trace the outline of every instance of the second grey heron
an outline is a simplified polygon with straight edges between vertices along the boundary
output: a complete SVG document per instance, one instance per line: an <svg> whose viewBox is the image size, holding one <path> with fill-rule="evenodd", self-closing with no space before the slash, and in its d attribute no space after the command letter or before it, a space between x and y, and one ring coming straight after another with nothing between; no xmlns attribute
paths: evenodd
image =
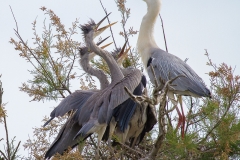
<svg viewBox="0 0 240 160"><path fill-rule="evenodd" d="M95 29L95 25L83 25L82 30L84 35L85 41L90 50L102 57L106 62L110 70L111 75L111 82L107 88L92 96L88 100L85 104L81 109L81 114L78 119L79 123L83 125L83 126L79 132L76 136L76 138L79 136L84 137L92 133L98 133L98 147L99 145L107 126L110 125L110 135L114 131L116 123L115 122L111 123L110 122L112 120L113 114L114 109L129 98L128 94L125 92L124 87L126 86L132 92L139 84L141 80L142 75L141 71L132 68L131 74L124 76L121 70L116 62L110 53L106 51L104 51L97 47L93 41L93 36ZM84 116L89 114L87 110L88 106L95 106L91 114L90 119L88 116ZM99 147L97 150L97 155L99 152Z"/></svg>
<svg viewBox="0 0 240 160"><path fill-rule="evenodd" d="M70 117L61 129L58 134L58 135L53 142L48 150L45 155L45 158L49 158L51 157L56 153L62 154L68 147L74 147L79 143L78 141L73 139L81 127L78 123L76 119L74 119L79 112L80 108L82 107L89 97L90 97L95 93L99 91L100 90L77 90L75 92L63 99L61 103L50 113L51 119L47 121L44 125L45 126L54 118L59 116L63 116L64 115L70 111L75 111L75 114ZM81 57L80 61L79 61L84 71L92 75L97 77L100 81L101 89L103 89L107 87L109 83L107 79L107 76L100 70L92 68L89 64L89 61L94 57L94 53L89 53L89 51L87 47L83 47L81 48L80 49L80 57ZM114 24L114 23L111 24L106 26L97 30L97 31L94 35L94 37L98 36L103 31L110 26ZM101 21L97 24L94 25L98 27L104 21ZM107 39L103 39L102 41L97 44L98 45L99 45L104 41ZM108 45L106 45L100 48L104 48Z"/></svg>
<svg viewBox="0 0 240 160"><path fill-rule="evenodd" d="M143 63L148 73L150 80L154 85L154 78L153 74L151 70L151 66L152 66L158 80L159 76L165 82L172 78L182 75L183 76L176 79L172 84L173 87L168 90L168 96L172 102L175 107L177 106L177 102L175 99L174 94L186 96L201 97L211 97L211 93L204 83L202 79L197 75L191 67L175 55L168 53L164 50L160 49L155 41L153 34L154 26L158 15L160 11L161 4L161 0L144 0L147 5L147 14L143 17L140 28L139 33L137 44L137 48L140 55ZM179 116L179 125L181 125L182 132L182 136L184 135L184 131L185 117L182 108L182 116L177 107L177 109ZM159 85L161 82L159 79Z"/></svg>

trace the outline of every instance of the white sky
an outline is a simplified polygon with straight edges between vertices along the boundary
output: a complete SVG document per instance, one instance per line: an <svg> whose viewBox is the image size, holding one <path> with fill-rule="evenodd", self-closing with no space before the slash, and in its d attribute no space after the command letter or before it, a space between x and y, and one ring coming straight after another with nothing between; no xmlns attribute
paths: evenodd
<svg viewBox="0 0 240 160"><path fill-rule="evenodd" d="M14 0L4 1L0 1L0 45L1 49L0 58L0 74L2 74L2 79L4 89L3 102L8 103L6 107L8 115L7 119L10 138L16 137L17 141L21 140L23 144L32 133L32 128L41 126L43 124L41 121L45 115L49 115L52 109L59 102L29 102L31 99L27 94L19 91L20 84L32 78L28 71L32 66L19 56L19 54L9 42L10 37L17 39L14 33L15 23L8 5L11 5L18 23L19 31L23 39L31 41L32 35L32 27L31 23L37 18L37 28L41 30L43 21L46 16L39 8L43 6L53 10L61 19L62 23L69 28L72 22L78 17L81 24L85 23L92 17L96 22L103 18L105 14L98 0L48 1L50 0L32 1L23 0L19 1ZM163 0L162 4L161 14L163 19L169 52L177 56L182 59L189 58L187 62L196 72L199 76L203 78L207 85L209 84L208 76L205 75L211 68L205 65L207 60L204 49L208 49L211 59L218 64L223 62L236 67L235 73L239 75L240 43L240 1L236 0L226 1L222 0L180 1L169 1ZM141 0L129 1L127 3L127 7L131 8L131 16L127 24L127 28L133 26L135 30L139 30L140 23L142 18L146 12L146 4ZM108 12L112 12L110 17L111 21L119 21L120 23L121 18L116 6L115 1L102 1ZM162 33L160 20L158 19L155 29L155 37L159 47L165 49ZM122 45L124 41L118 34L121 30L121 26L119 22L113 29L118 46ZM4 136L4 129L2 124L0 124L0 138ZM135 47L137 36L130 39L130 43ZM26 152L21 145L19 154L26 154ZM80 86L74 86L70 90L76 90ZM3 142L0 142L0 149L2 149ZM110 32L105 32L105 35L110 35ZM79 34L79 41L83 37Z"/></svg>

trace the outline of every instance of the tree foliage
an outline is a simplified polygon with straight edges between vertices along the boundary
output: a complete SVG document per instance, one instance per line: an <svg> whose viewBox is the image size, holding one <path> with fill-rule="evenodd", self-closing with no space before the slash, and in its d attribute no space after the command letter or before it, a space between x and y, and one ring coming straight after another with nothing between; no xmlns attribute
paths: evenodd
<svg viewBox="0 0 240 160"><path fill-rule="evenodd" d="M21 141L19 141L16 147L14 143L15 141L15 137L10 140L9 137L8 129L7 124L7 113L5 108L5 104L2 103L2 96L4 92L2 87L2 83L0 79L0 123L1 124L5 125L4 126L5 133L6 137L4 141L4 138L0 138L0 142L6 141L5 142L5 144L3 144L4 148L4 150L0 150L0 160L13 160L19 158L21 157L16 153L18 152ZM0 78L1 78L2 75L0 75Z"/></svg>
<svg viewBox="0 0 240 160"><path fill-rule="evenodd" d="M232 159L240 157L240 123L239 119L240 81L240 76L234 74L234 69L230 66L224 63L218 65L213 63L206 49L207 65L211 68L208 74L210 82L210 89L212 93L212 98L200 98L184 97L184 106L186 110L186 125L184 139L181 134L175 122L177 118L171 111L173 110L172 105L166 98L165 91L161 91L162 97L160 105L155 107L158 112L158 125L146 136L141 144L137 147L131 148L126 144L121 144L114 148L114 154L110 153L108 147L103 142L100 149L100 155L102 159L145 159L151 158L154 159ZM82 44L78 40L74 40L73 36L78 33L79 20L72 23L72 27L66 30L59 17L51 10L44 7L39 8L49 17L49 23L45 20L43 24L43 32L38 34L36 29L37 21L33 21L33 45L22 39L18 30L15 30L17 40L11 38L10 42L20 54L18 54L33 66L33 70L29 71L33 78L27 82L23 83L19 90L27 93L31 97L33 101L55 100L58 98L62 98L71 93L69 86L71 85L71 80L75 79L78 75L74 70L76 60L78 60L78 47ZM25 159L43 159L44 154L68 116L66 116L52 121L49 126L45 127L34 128L34 135L28 139L23 146L29 151L29 156ZM57 155L52 159L91 159L95 157L96 139L95 135L86 141L81 155L77 148L62 155ZM130 9L127 8L124 0L118 0L116 3L122 18L121 22L123 30L118 34L127 40L138 33L132 27L126 29L126 24L130 15ZM96 88L96 81L89 75L84 74L80 76L80 89L85 90L92 88ZM137 52L133 48L123 65L126 66L133 66L140 69L142 68ZM108 74L110 74L106 64L100 57L92 61L92 65L103 70ZM0 116L5 115L2 107L0 111ZM155 97L150 91L150 97ZM45 117L43 122L47 122L47 117ZM107 10L103 8L107 15ZM153 91L157 88L152 88Z"/></svg>

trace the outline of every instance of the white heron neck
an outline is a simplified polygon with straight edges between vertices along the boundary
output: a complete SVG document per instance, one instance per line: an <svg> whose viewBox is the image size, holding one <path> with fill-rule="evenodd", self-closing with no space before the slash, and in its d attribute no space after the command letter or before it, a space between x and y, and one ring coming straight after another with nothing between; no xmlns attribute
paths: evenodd
<svg viewBox="0 0 240 160"><path fill-rule="evenodd" d="M139 33L137 44L137 48L139 53L146 68L148 60L150 57L150 48L159 48L156 43L153 35L154 27L157 17L160 11L161 0L153 0L149 1L146 1L147 5L147 12L145 16L143 17L140 28Z"/></svg>

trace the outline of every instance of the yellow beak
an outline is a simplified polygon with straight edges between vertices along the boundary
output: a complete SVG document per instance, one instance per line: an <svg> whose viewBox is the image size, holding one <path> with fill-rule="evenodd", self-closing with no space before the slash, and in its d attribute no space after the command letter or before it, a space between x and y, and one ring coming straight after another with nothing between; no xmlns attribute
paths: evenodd
<svg viewBox="0 0 240 160"><path fill-rule="evenodd" d="M95 33L96 36L100 35L101 33L111 26L117 23L117 22L112 23L105 26L101 28L98 27L102 24L101 23L112 13L109 13L108 15L104 17L101 21L96 24Z"/></svg>
<svg viewBox="0 0 240 160"><path fill-rule="evenodd" d="M126 41L121 50L119 54L118 55L117 63L119 64L123 64L122 63L127 56L128 51L131 49L131 46L125 50L126 46L126 45L128 41Z"/></svg>

